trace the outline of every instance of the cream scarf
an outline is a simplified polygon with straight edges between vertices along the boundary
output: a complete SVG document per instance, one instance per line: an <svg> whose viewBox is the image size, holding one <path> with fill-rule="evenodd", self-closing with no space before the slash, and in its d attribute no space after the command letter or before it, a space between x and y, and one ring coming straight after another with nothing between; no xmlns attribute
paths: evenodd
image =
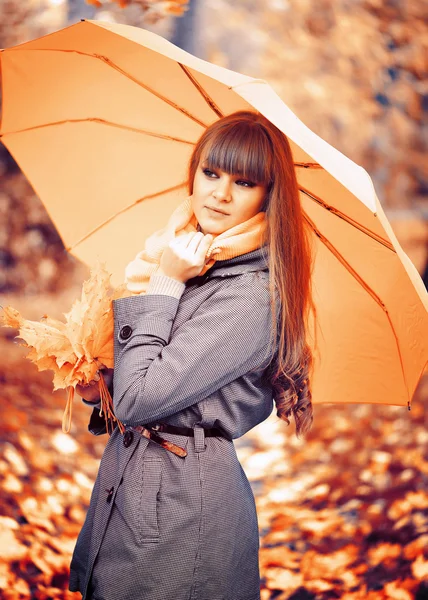
<svg viewBox="0 0 428 600"><path fill-rule="evenodd" d="M125 283L128 291L133 295L145 293L151 276L158 269L163 252L173 238L193 231L197 231L198 223L191 207L191 197L187 197L174 211L170 217L166 226L153 234L146 240L144 249L128 264L125 270ZM226 260L252 251L258 248L263 244L267 223L265 213L261 211L248 220L229 229L219 235L215 236L207 253L207 262L200 273L203 274L212 267L216 260Z"/></svg>

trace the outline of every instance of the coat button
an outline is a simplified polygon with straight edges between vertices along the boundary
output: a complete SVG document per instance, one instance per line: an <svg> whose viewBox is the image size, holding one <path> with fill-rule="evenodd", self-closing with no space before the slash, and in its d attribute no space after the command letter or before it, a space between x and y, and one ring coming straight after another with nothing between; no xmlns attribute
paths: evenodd
<svg viewBox="0 0 428 600"><path fill-rule="evenodd" d="M133 330L132 329L129 325L125 325L120 331L120 334L121 338L126 340L127 339L131 336Z"/></svg>
<svg viewBox="0 0 428 600"><path fill-rule="evenodd" d="M123 439L123 443L126 448L127 448L132 444L134 435L132 431L128 430L124 433Z"/></svg>
<svg viewBox="0 0 428 600"><path fill-rule="evenodd" d="M109 489L106 489L107 494L107 498L106 499L107 503L110 503L114 493L114 486Z"/></svg>

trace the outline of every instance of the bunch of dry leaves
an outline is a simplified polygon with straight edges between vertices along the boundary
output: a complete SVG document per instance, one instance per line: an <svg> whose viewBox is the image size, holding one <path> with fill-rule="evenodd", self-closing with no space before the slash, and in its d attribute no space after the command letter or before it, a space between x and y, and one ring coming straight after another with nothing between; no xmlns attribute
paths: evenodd
<svg viewBox="0 0 428 600"><path fill-rule="evenodd" d="M26 357L36 364L40 371L49 370L54 372L53 389L68 388L68 396L63 421L63 432L69 432L71 424L72 404L76 385L98 381L101 401L101 411L105 416L107 421L116 419L114 415L112 400L102 374L103 368L112 368L114 363L113 334L113 315L112 300L124 294L123 285L113 291L110 285L110 275L102 264L97 264L91 271L89 279L83 283L81 298L75 300L69 312L64 314L65 318L64 322L46 315L39 321L26 320L17 310L10 306L3 307L2 324L19 330L19 336L30 350Z"/></svg>

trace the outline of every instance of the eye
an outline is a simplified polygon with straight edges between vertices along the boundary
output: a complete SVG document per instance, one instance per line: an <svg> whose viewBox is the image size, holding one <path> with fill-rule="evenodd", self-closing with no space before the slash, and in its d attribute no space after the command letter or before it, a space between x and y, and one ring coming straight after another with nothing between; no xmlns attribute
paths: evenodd
<svg viewBox="0 0 428 600"><path fill-rule="evenodd" d="M237 185L240 185L244 187L252 188L256 186L257 185L253 182L246 180L238 180L236 181Z"/></svg>
<svg viewBox="0 0 428 600"><path fill-rule="evenodd" d="M203 168L202 170L205 175L210 178L216 177L216 174L214 172L207 168Z"/></svg>

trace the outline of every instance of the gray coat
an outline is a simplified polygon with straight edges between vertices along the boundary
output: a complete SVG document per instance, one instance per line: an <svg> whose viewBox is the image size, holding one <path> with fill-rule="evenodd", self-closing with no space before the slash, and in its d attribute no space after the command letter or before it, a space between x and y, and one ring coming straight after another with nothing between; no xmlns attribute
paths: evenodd
<svg viewBox="0 0 428 600"><path fill-rule="evenodd" d="M217 262L204 276L189 280L177 297L153 290L144 295L114 301L115 340L114 403L116 416L128 426L159 421L194 428L195 438L163 432L161 436L186 449L188 455L183 459L134 432L132 442L125 446L124 437L116 428L106 444L85 522L78 538L71 564L70 591L81 591L83 598L101 600L260 600L258 521L252 489L237 457L233 441L267 418L273 410L272 389L266 378L271 313L268 283L268 268L260 249L235 258ZM203 428L219 427L225 436L205 437ZM96 408L89 428L95 435L103 431L95 421Z"/></svg>

